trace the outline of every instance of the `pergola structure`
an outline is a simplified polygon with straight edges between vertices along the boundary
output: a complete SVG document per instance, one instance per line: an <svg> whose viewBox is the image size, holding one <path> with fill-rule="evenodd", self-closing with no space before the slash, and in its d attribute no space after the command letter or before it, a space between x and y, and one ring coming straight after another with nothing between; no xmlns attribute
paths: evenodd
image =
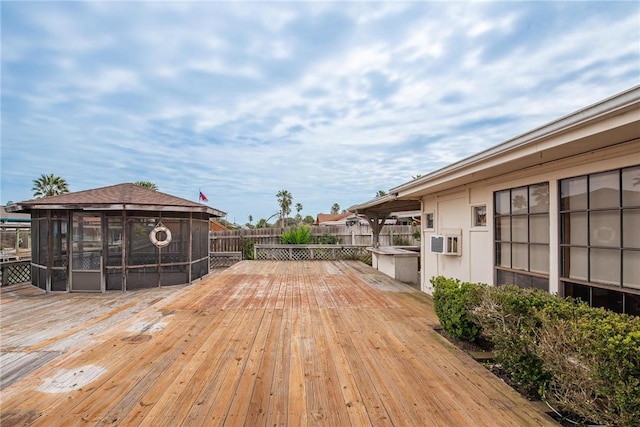
<svg viewBox="0 0 640 427"><path fill-rule="evenodd" d="M394 194L389 194L367 202L349 207L348 211L365 216L373 232L373 247L379 247L379 236L381 231L385 224L386 219L394 212L417 211L421 210L421 204L420 200L401 200Z"/></svg>
<svg viewBox="0 0 640 427"><path fill-rule="evenodd" d="M192 283L209 273L209 221L211 217L224 217L225 213L211 207L129 183L24 201L7 207L10 212L30 212L32 239L31 284L49 292L103 292L113 290L126 290Z"/></svg>

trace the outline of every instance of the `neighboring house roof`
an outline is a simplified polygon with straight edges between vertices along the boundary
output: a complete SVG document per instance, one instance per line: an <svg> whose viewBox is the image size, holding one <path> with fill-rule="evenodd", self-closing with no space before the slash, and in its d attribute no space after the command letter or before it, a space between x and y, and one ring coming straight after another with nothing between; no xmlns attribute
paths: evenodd
<svg viewBox="0 0 640 427"><path fill-rule="evenodd" d="M30 223L31 218L29 214L12 212L8 212L4 206L0 206L0 223Z"/></svg>
<svg viewBox="0 0 640 427"><path fill-rule="evenodd" d="M353 215L351 212L344 212L346 213L332 214L326 214L322 213L318 214L316 220L315 225L336 225L340 224L341 225L345 223L347 218Z"/></svg>
<svg viewBox="0 0 640 427"><path fill-rule="evenodd" d="M220 231L229 231L227 230L229 229L219 222L214 220L210 220L209 227L209 231L213 232Z"/></svg>
<svg viewBox="0 0 640 427"><path fill-rule="evenodd" d="M90 208L98 210L135 210L160 211L164 210L207 213L212 216L223 217L226 213L202 204L143 187L132 183L123 183L104 187L23 201L7 207L9 212L28 212L35 209L85 209Z"/></svg>

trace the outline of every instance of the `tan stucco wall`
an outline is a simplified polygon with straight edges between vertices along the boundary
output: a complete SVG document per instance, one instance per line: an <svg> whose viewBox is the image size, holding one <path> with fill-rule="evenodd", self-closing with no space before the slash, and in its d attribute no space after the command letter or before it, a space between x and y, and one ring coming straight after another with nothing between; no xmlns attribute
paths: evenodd
<svg viewBox="0 0 640 427"><path fill-rule="evenodd" d="M467 281L494 284L494 261L493 192L541 182L549 182L550 200L550 259L549 265L550 293L557 293L559 289L558 277L559 273L558 250L559 244L558 215L558 181L570 177L621 168L640 164L640 139L608 148L543 164L485 180L481 182L428 195L422 197L423 212L435 212L435 230L423 230L421 285L424 292L433 293L429 279L434 276L441 275ZM462 256L447 256L431 253L429 248L430 236L434 234L440 234L447 229L460 229L462 238ZM472 228L472 207L483 204L487 207L487 228Z"/></svg>

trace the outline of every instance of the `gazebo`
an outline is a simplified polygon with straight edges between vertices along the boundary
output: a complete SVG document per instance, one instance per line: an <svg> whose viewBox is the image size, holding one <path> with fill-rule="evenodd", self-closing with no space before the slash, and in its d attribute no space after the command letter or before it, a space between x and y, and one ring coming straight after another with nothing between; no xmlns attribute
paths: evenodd
<svg viewBox="0 0 640 427"><path fill-rule="evenodd" d="M30 212L32 228L32 247L31 278L32 284L48 292L90 292L121 291L192 283L209 273L209 218L224 217L226 213L202 204L129 183L116 185L24 201L7 207L12 212Z"/></svg>

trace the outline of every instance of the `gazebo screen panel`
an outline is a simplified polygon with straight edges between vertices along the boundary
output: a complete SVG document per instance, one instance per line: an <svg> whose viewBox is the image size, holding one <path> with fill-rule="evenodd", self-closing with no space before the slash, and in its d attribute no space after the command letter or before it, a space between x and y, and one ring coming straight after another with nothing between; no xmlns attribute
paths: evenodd
<svg viewBox="0 0 640 427"><path fill-rule="evenodd" d="M122 268L113 268L108 267L106 270L105 280L106 279L106 291L119 290L123 290L123 273Z"/></svg>
<svg viewBox="0 0 640 427"><path fill-rule="evenodd" d="M32 243L33 241L31 252L31 259L33 264L38 264L39 256L39 222L36 216L32 216L31 225ZM34 277L32 274L32 278Z"/></svg>
<svg viewBox="0 0 640 427"><path fill-rule="evenodd" d="M192 219L192 249L191 280L194 280L208 274L209 263L208 244L208 226L209 228L208 220L203 220L202 216L198 215L196 218Z"/></svg>
<svg viewBox="0 0 640 427"><path fill-rule="evenodd" d="M65 268L63 269L53 269L51 273L51 292L63 292L67 290L68 274L67 269Z"/></svg>
<svg viewBox="0 0 640 427"><path fill-rule="evenodd" d="M189 219L183 219L163 218L162 222L170 231L172 235L171 243L167 247L160 249L161 261L162 264L177 263L189 263Z"/></svg>
<svg viewBox="0 0 640 427"><path fill-rule="evenodd" d="M107 222L107 237L106 241L107 245L107 256L105 262L106 266L122 266L122 246L124 239L124 233L123 220L122 216L109 216L106 218Z"/></svg>
<svg viewBox="0 0 640 427"><path fill-rule="evenodd" d="M159 286L159 266L134 267L127 267L127 290L141 289L148 288L153 288Z"/></svg>
<svg viewBox="0 0 640 427"><path fill-rule="evenodd" d="M52 215L53 249L53 267L57 267L66 268L68 264L68 214L65 210L64 213L55 213Z"/></svg>
<svg viewBox="0 0 640 427"><path fill-rule="evenodd" d="M178 285L185 284L189 282L189 278L188 274L189 266L188 264L181 264L183 265L161 266L161 286L165 286Z"/></svg>
<svg viewBox="0 0 640 427"><path fill-rule="evenodd" d="M39 265L46 266L48 265L48 256L49 252L48 237L48 233L49 229L47 217L44 218L39 218L38 223L39 233L38 237L39 255L37 259Z"/></svg>
<svg viewBox="0 0 640 427"><path fill-rule="evenodd" d="M45 268L38 268L37 271L39 276L38 283L38 287L44 290L46 290L47 276L47 269Z"/></svg>
<svg viewBox="0 0 640 427"><path fill-rule="evenodd" d="M191 261L193 262L202 258L202 247L201 243L202 237L202 229L200 226L200 221L194 219L192 222L192 257Z"/></svg>
<svg viewBox="0 0 640 427"><path fill-rule="evenodd" d="M128 218L127 223L128 227L127 232L128 239L127 254L127 266L138 266L154 264L158 264L158 250L151 242L149 238L149 234L153 229L157 222L157 218L153 217L147 217L145 218Z"/></svg>

